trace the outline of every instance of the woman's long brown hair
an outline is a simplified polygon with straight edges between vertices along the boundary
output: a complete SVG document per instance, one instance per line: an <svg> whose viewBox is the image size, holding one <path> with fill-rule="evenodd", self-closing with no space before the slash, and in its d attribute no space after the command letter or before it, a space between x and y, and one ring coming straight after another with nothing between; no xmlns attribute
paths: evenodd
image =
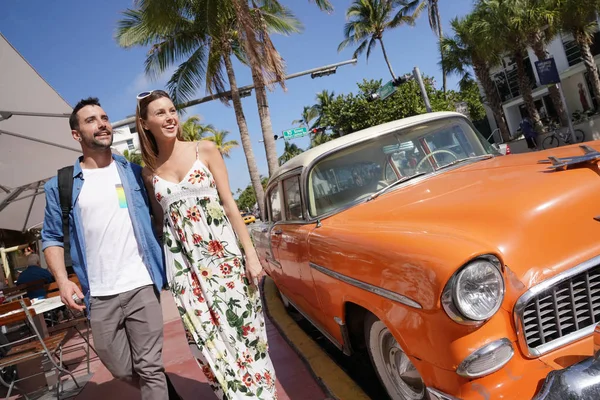
<svg viewBox="0 0 600 400"><path fill-rule="evenodd" d="M164 90L154 90L150 95L138 101L136 112L136 126L140 142L141 151L144 164L152 171L155 171L158 157L158 148L155 137L150 130L144 129L141 120L147 120L148 105L155 100L165 97L171 100L170 96ZM178 124L177 140L183 140L181 124Z"/></svg>

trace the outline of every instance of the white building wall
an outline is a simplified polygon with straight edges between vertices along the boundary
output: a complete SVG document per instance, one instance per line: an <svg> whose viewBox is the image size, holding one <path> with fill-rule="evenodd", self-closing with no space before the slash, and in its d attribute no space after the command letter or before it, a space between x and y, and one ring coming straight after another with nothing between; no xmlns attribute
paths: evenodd
<svg viewBox="0 0 600 400"><path fill-rule="evenodd" d="M113 134L113 143L112 147L120 153L123 154L126 149L131 153L132 151L134 152L139 151L140 147L139 138L137 133L131 133L131 126L126 126L114 129ZM128 143L130 139L133 143L134 150L131 150Z"/></svg>

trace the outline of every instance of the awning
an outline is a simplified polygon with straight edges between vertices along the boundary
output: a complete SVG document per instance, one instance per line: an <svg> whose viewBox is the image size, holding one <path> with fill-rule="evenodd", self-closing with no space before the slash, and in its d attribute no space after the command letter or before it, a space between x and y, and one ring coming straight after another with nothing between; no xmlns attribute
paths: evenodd
<svg viewBox="0 0 600 400"><path fill-rule="evenodd" d="M0 113L0 229L25 230L42 223L45 204L43 193L43 183L56 174L57 169L72 164L81 153L81 149L71 136L68 119L72 109L69 105L34 69L0 33Z"/></svg>

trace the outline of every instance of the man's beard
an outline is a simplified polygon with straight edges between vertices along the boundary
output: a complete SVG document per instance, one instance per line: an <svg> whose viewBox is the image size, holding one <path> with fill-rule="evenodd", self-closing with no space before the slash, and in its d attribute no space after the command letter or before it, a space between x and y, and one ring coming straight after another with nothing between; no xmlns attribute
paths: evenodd
<svg viewBox="0 0 600 400"><path fill-rule="evenodd" d="M87 147L91 149L98 150L104 150L108 149L112 146L113 142L114 136L111 130L106 129L101 131L95 132L91 138L87 138L83 135L82 138L83 144ZM110 134L110 141L108 142L98 140L96 137L97 134L104 133L102 132L106 132Z"/></svg>

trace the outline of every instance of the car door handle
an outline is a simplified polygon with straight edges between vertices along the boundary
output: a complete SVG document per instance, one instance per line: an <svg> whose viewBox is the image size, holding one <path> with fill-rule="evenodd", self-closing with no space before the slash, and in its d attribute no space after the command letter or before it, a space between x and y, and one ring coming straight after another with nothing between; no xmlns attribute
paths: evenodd
<svg viewBox="0 0 600 400"><path fill-rule="evenodd" d="M278 229L276 229L272 232L277 235L281 235L283 233L282 230Z"/></svg>

